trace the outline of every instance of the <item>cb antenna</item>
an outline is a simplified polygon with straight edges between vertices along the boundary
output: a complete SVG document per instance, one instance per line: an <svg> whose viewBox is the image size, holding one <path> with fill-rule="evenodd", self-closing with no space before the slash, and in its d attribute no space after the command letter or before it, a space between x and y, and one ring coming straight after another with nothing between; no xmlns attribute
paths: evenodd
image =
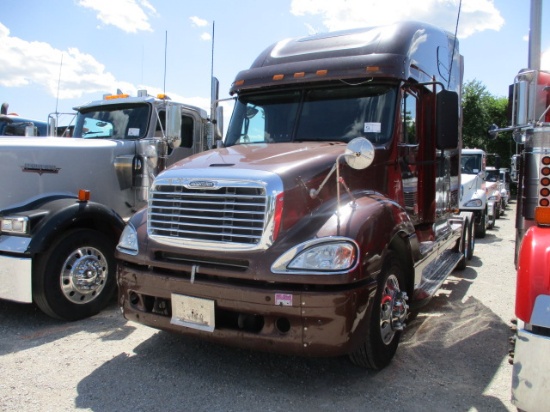
<svg viewBox="0 0 550 412"><path fill-rule="evenodd" d="M165 33L165 46L164 71L164 78L163 91L164 96L166 92L166 76L167 58L167 30Z"/></svg>
<svg viewBox="0 0 550 412"><path fill-rule="evenodd" d="M56 116L58 113L58 105L59 97L60 81L62 68L63 60L63 52L61 55L61 59L59 72L57 89L56 100L56 105L55 110Z"/></svg>

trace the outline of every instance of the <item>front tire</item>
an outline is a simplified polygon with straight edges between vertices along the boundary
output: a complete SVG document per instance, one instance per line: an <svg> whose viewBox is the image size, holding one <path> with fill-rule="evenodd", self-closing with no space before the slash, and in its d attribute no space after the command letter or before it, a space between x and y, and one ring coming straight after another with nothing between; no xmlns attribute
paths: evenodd
<svg viewBox="0 0 550 412"><path fill-rule="evenodd" d="M116 265L114 257L115 242L103 233L88 229L75 229L54 242L48 250L38 258L36 268L33 274L33 295L35 303L44 313L55 318L72 321L88 317L97 314L109 303L116 289Z"/></svg>
<svg viewBox="0 0 550 412"><path fill-rule="evenodd" d="M481 212L480 223L476 225L475 232L475 236L480 238L484 238L486 236L487 222L487 209L486 209Z"/></svg>
<svg viewBox="0 0 550 412"><path fill-rule="evenodd" d="M397 349L403 328L408 315L407 295L404 290L405 284L405 272L400 261L394 253L390 252L387 257L382 271L379 278L378 286L370 312L369 323L365 340L359 349L349 355L351 361L359 366L374 370L380 370L389 364Z"/></svg>
<svg viewBox="0 0 550 412"><path fill-rule="evenodd" d="M476 238L475 224L474 220L473 220L469 222L468 227L467 243L468 242L466 257L467 260L471 260L473 258L475 249L475 236Z"/></svg>

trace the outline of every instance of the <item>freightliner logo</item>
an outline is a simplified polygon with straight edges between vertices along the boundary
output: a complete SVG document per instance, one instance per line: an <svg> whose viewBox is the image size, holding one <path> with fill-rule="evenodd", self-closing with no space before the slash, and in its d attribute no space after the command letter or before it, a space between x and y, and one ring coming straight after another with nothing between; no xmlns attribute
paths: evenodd
<svg viewBox="0 0 550 412"><path fill-rule="evenodd" d="M214 189L218 187L217 186L216 182L212 181L204 180L194 180L196 181L191 181L187 184L184 185L185 187L190 188Z"/></svg>

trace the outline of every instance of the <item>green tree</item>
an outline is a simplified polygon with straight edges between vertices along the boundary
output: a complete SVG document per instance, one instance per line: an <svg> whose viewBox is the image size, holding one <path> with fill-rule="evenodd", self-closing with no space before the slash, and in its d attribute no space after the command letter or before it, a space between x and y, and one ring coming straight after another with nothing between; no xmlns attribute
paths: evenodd
<svg viewBox="0 0 550 412"><path fill-rule="evenodd" d="M495 153L499 155L501 159L500 167L509 167L511 157L515 152L515 146L512 141L510 133L500 133L496 139L491 139L488 134L488 130L491 124L495 124L500 127L508 126L507 114L508 99L503 97L496 97L491 95L483 84L475 79L464 84L462 97L463 119L463 148L480 148L489 153Z"/></svg>

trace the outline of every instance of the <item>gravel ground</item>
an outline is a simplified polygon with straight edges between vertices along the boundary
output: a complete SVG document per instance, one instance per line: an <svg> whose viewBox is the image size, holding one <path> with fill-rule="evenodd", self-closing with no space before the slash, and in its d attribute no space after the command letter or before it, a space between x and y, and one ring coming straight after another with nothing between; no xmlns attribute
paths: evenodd
<svg viewBox="0 0 550 412"><path fill-rule="evenodd" d="M65 323L48 318L32 306L0 301L0 411L62 411L78 410L101 411L148 411L160 409L186 411L367 411L516 411L510 401L512 367L508 361L510 322L514 315L515 271L513 262L515 201L486 237L477 241L474 257L464 271L455 271L437 295L408 326L396 356L390 366L377 373L369 373L351 365L347 359L307 359L252 352L220 346L162 332L124 320L115 304L96 316L79 322Z"/></svg>

